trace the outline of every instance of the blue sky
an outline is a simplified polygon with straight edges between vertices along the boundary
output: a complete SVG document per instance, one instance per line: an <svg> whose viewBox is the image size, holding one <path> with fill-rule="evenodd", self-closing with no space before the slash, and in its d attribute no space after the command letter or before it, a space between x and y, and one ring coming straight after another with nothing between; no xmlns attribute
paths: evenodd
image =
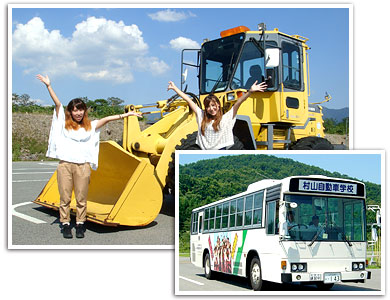
<svg viewBox="0 0 390 300"><path fill-rule="evenodd" d="M325 153L316 154L311 152L302 154L293 153L289 154L270 154L263 152L262 153L254 152L256 154L264 154L271 155L282 158L289 158L308 165L316 166L329 171L347 175L357 179L379 184L381 183L381 155L379 152L375 153L366 153L349 151L351 152L343 154L339 151L331 154L323 154ZM180 153L179 158L180 165L183 165L201 160L217 158L224 155L218 154L190 154Z"/></svg>
<svg viewBox="0 0 390 300"><path fill-rule="evenodd" d="M204 38L214 39L219 38L220 31L240 25L256 30L258 22L265 22L268 29L278 28L281 32L300 35L309 38L310 54L311 102L322 100L326 91L334 98L324 106L331 108L342 108L349 105L349 9L345 6L331 6L323 5L319 8L268 8L252 5L245 8L213 8L179 5L168 8L92 8L32 8L12 8L12 39L13 43L12 64L12 93L29 94L32 99L43 105L52 103L45 88L34 78L37 73L49 74L53 87L62 102L66 104L71 99L77 97L88 97L91 101L99 98L118 97L125 100L125 104L144 104L166 99L173 94L166 90L168 81L172 80L179 84L180 80L180 50L184 47L200 45Z"/></svg>

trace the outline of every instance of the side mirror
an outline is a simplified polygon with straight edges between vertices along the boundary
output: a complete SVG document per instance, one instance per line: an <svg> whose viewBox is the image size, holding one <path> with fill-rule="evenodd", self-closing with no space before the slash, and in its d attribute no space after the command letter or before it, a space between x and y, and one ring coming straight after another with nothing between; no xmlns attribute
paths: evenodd
<svg viewBox="0 0 390 300"><path fill-rule="evenodd" d="M265 64L266 68L274 68L279 66L280 50L277 48L269 48L265 50Z"/></svg>
<svg viewBox="0 0 390 300"><path fill-rule="evenodd" d="M182 76L182 83L183 85L186 81L188 73L188 69L186 68L183 73Z"/></svg>

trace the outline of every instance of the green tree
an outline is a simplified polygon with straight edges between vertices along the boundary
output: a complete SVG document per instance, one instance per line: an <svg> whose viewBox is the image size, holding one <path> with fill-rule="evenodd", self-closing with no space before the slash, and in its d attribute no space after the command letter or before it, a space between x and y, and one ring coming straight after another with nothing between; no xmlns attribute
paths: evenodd
<svg viewBox="0 0 390 300"><path fill-rule="evenodd" d="M109 97L108 99L107 97L108 105L113 106L119 107L123 105L124 102L125 101L117 97Z"/></svg>

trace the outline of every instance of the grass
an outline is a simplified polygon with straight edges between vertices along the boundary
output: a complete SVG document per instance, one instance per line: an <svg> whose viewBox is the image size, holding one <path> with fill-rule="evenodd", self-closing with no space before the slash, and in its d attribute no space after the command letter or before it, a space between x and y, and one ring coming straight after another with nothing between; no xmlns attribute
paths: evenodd
<svg viewBox="0 0 390 300"><path fill-rule="evenodd" d="M43 143L35 139L36 138L26 137L22 138L17 136L18 135L13 134L12 137L12 160L15 161L19 161L23 159L24 154L21 149L25 149L26 153L31 154L29 155L34 155L37 160L46 159L45 155L47 148L47 142Z"/></svg>

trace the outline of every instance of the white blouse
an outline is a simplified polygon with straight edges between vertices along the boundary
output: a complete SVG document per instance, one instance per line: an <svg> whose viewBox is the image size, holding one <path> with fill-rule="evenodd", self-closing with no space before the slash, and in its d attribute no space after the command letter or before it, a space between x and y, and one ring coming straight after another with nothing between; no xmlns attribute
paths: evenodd
<svg viewBox="0 0 390 300"><path fill-rule="evenodd" d="M234 143L233 129L236 119L236 117L233 118L233 109L230 109L227 113L223 115L219 125L219 130L216 132L212 126L214 119L206 125L205 131L205 135L202 135L201 129L201 125L203 118L203 110L197 107L196 113L198 126L198 133L196 141L197 145L199 145L202 150L218 150L225 147L231 147Z"/></svg>
<svg viewBox="0 0 390 300"><path fill-rule="evenodd" d="M46 155L47 157L54 158L74 163L84 163L88 162L93 170L96 170L98 166L99 144L100 134L100 129L96 130L97 120L91 122L91 130L87 131L83 128L76 130L67 130L65 127L65 115L63 106L61 105L59 110L58 117L57 117L55 108L54 110L50 133L49 137L48 148Z"/></svg>

